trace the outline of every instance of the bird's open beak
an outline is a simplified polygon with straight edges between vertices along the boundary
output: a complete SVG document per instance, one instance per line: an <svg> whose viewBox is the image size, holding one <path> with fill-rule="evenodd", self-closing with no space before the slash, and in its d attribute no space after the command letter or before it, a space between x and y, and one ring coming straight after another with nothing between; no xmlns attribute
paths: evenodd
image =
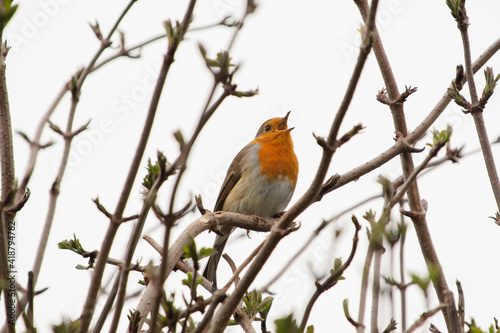
<svg viewBox="0 0 500 333"><path fill-rule="evenodd" d="M284 131L285 130L290 131L294 128L291 128L287 130L287 122L289 115L291 111L289 111L286 115L286 116L282 118L278 126L277 127L278 130Z"/></svg>

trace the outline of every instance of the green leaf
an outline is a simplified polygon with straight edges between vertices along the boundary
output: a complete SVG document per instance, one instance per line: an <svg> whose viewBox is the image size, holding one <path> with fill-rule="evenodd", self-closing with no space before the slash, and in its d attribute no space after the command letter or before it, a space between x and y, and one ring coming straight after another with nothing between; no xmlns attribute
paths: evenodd
<svg viewBox="0 0 500 333"><path fill-rule="evenodd" d="M136 310L135 311L129 310L129 315L128 313L127 317L129 321L129 331L132 332L137 332L139 328L139 324L141 317L140 312Z"/></svg>
<svg viewBox="0 0 500 333"><path fill-rule="evenodd" d="M168 299L162 298L161 303L161 309L163 310L163 314L159 315L158 322L161 327L168 327L167 331L171 332L175 332L178 323L181 317L181 310L174 306L174 301L175 295L173 292Z"/></svg>
<svg viewBox="0 0 500 333"><path fill-rule="evenodd" d="M259 90L257 89L253 90L243 91L236 91L232 93L232 95L240 98L245 97L251 97L257 95Z"/></svg>
<svg viewBox="0 0 500 333"><path fill-rule="evenodd" d="M200 250L198 255L200 260L211 255L215 252L214 249L210 248L208 248L202 247Z"/></svg>
<svg viewBox="0 0 500 333"><path fill-rule="evenodd" d="M78 320L73 321L73 320L66 318L64 318L60 324L58 324L52 325L52 329L53 333L75 333L79 331L80 325L80 321Z"/></svg>
<svg viewBox="0 0 500 333"><path fill-rule="evenodd" d="M143 179L142 185L145 189L150 190L155 182L165 170L167 162L166 158L161 151L157 151L157 161L153 164L149 157L146 168L147 172Z"/></svg>
<svg viewBox="0 0 500 333"><path fill-rule="evenodd" d="M260 308L259 314L262 320L267 320L267 317L271 307L274 300L274 298L270 296L267 296L262 302Z"/></svg>
<svg viewBox="0 0 500 333"><path fill-rule="evenodd" d="M431 281L431 279L429 276L425 277L421 277L416 274L411 274L412 283L416 284L424 293L427 293L428 288Z"/></svg>
<svg viewBox="0 0 500 333"><path fill-rule="evenodd" d="M275 320L276 329L276 333L302 333L297 325L295 318L294 320L292 314L291 314L286 317Z"/></svg>
<svg viewBox="0 0 500 333"><path fill-rule="evenodd" d="M187 273L187 278L182 280L182 284L187 286L190 288L192 287L193 283L193 274L190 272ZM203 281L203 278L201 277L196 280L196 286L200 285ZM200 276L199 274L196 276Z"/></svg>
<svg viewBox="0 0 500 333"><path fill-rule="evenodd" d="M18 5L12 5L12 0L2 0L3 6L4 7L0 9L0 22L2 31L14 15L18 9Z"/></svg>
<svg viewBox="0 0 500 333"><path fill-rule="evenodd" d="M434 129L431 132L433 136L433 139L432 144L428 143L426 144L431 147L441 146L447 143L450 139L452 133L452 129L450 125L447 125L447 127L445 130L441 131Z"/></svg>
<svg viewBox="0 0 500 333"><path fill-rule="evenodd" d="M76 234L73 234L74 238L71 240L65 240L58 243L58 247L59 249L63 249L70 250L76 253L81 255L86 252L83 248L79 240L76 236Z"/></svg>
<svg viewBox="0 0 500 333"><path fill-rule="evenodd" d="M269 296L262 300L262 295L258 291L254 290L245 295L243 299L244 305L243 310L248 317L250 321L265 321L272 305L274 298ZM257 314L259 314L261 318L256 318Z"/></svg>
<svg viewBox="0 0 500 333"><path fill-rule="evenodd" d="M335 258L334 263L334 271L338 270L342 265L342 259L340 258Z"/></svg>
<svg viewBox="0 0 500 333"><path fill-rule="evenodd" d="M88 266L85 266L78 264L75 268L79 270L87 270L91 267Z"/></svg>

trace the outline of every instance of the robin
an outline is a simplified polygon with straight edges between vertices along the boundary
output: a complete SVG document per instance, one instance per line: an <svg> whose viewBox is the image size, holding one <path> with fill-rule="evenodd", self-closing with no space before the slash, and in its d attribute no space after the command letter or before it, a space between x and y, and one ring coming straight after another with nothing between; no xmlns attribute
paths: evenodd
<svg viewBox="0 0 500 333"><path fill-rule="evenodd" d="M298 174L298 161L294 152L292 139L290 133L293 128L288 128L287 123L290 111L282 118L272 118L263 123L259 129L254 140L244 147L236 156L230 165L215 205L214 211L225 211L258 216L264 218L270 218L284 211L291 199L296 185ZM235 227L224 226L219 229L223 236L217 235L213 245L214 253L209 260L202 276L213 282L214 289L216 287L216 269L228 239Z"/></svg>

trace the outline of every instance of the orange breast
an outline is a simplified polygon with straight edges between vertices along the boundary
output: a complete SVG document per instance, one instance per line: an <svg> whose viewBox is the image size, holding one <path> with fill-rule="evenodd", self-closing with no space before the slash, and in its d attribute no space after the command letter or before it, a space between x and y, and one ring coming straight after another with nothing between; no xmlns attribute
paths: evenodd
<svg viewBox="0 0 500 333"><path fill-rule="evenodd" d="M273 180L277 180L285 178L285 177L292 181L295 187L298 175L298 161L293 149L293 143L289 132L279 132L254 140L261 144L259 152L259 160L261 168L260 173Z"/></svg>

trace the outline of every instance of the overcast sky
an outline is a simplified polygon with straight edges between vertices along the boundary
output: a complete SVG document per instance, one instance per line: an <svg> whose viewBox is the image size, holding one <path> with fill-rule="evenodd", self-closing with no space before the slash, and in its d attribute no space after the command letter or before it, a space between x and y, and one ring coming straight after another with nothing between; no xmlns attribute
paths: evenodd
<svg viewBox="0 0 500 333"><path fill-rule="evenodd" d="M248 18L232 49L233 62L242 65L233 81L243 90L259 88L259 95L248 99L228 98L204 129L190 157L177 202L180 208L193 194L201 194L207 208L212 208L227 168L238 151L251 140L263 121L292 111L289 121L300 165L299 181L291 205L304 193L314 176L322 152L311 133L326 137L350 78L360 41L360 14L352 1L308 1L261 1L255 13ZM140 59L119 59L91 75L85 83L73 126L77 128L91 120L90 128L74 140L37 289L50 287L35 300L35 319L41 333L64 316L77 319L86 295L91 273L74 269L85 261L69 251L57 250L57 242L77 235L86 250L99 250L108 222L90 200L98 196L106 208L113 212L139 138L167 41L161 40L143 49ZM13 128L33 137L37 125L65 82L77 70L88 63L99 45L88 24L97 20L105 35L128 1L96 1L40 0L22 3L3 36L12 47L7 59L7 76ZM428 224L450 288L455 291L455 280L461 280L465 293L467 318L474 316L484 329L498 317L500 230L489 218L497 210L481 154L474 154L455 164L447 163L420 179L421 196L429 202ZM377 24L400 89L406 85L419 87L405 104L409 130L415 128L444 94L455 73L455 66L464 62L460 34L444 0L380 0ZM188 137L204 104L212 81L196 46L202 42L211 57L227 47L232 30L225 26L189 33L178 51L175 62L169 74L143 163L160 149L171 161L178 155L178 147L171 133L179 129ZM367 128L335 154L329 174L344 173L381 153L393 144L394 130L389 109L374 99L384 85L374 57L370 55L341 131L361 122ZM327 229L272 290L277 292L269 323L292 312L300 320L306 303L314 291L313 277L329 271L335 257L348 258L353 230L349 213ZM402 173L398 157L381 168L332 193L299 217L303 227L282 241L253 285L261 287L311 234L321 221L380 191L377 175L395 178ZM56 145L41 152L30 187L32 197L18 216L18 280L23 286L32 267L47 209L48 193L60 161L63 143L56 133L46 128L42 142L56 140ZM356 258L340 283L320 297L308 321L320 332L353 330L342 313L342 300L349 297L351 314L357 317L361 273L368 241L363 230ZM164 19L181 20L187 1L160 1L138 0L121 25L128 46L162 33ZM468 1L473 61L499 36L498 14L500 7L498 0ZM470 152L479 146L472 118L462 113L460 107L451 104L433 126L441 130L451 123L453 127L452 145ZM198 2L191 27L201 27L231 15L240 16L244 0L214 0ZM233 236L226 250L238 264L266 235L251 233L251 238ZM424 274L425 268L413 227L409 226L407 246L407 272ZM491 140L500 136L500 97L494 94L483 113ZM23 176L29 154L28 145L17 135L14 141L17 177ZM428 307L421 294L412 289L408 323L412 323ZM133 224L121 226L110 256L121 259ZM125 214L136 214L141 206L140 182L146 170L141 168ZM159 255L142 241L134 258L159 263ZM64 129L69 107L68 95L50 120ZM351 212L360 218L368 208L381 213L383 201L374 201ZM144 230L163 242L155 218L151 215ZM199 215L197 211L183 219L174 230L174 237ZM391 312L385 305L380 313L380 329L389 323ZM129 291L139 290L139 274L131 274ZM214 234L200 236L199 246L211 246ZM495 55L488 65L500 74L500 55ZM168 291L178 290L182 274L176 273ZM168 183L159 198L159 204L166 208ZM389 252L384 256L383 275L389 275ZM127 301L123 313L137 306L138 298ZM476 75L478 90L483 90L484 75ZM445 331L441 314L431 320ZM439 305L432 289L429 307ZM492 151L500 164L500 150L497 145ZM221 265L219 274L229 274L229 267ZM342 229L341 238L333 239L336 229ZM108 280L115 268L109 268L104 280ZM414 157L417 164L425 153ZM431 141L427 136L419 145Z"/></svg>

